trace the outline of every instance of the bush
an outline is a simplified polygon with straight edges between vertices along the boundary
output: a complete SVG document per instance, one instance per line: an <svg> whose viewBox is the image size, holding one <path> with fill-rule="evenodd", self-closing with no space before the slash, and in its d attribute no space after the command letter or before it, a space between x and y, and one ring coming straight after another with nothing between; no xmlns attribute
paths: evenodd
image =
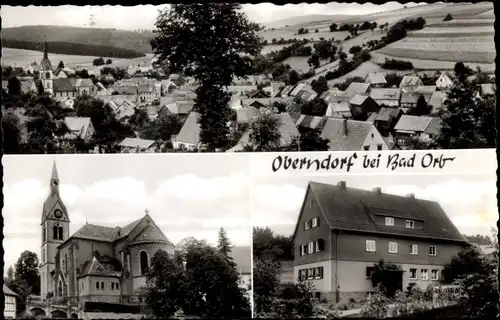
<svg viewBox="0 0 500 320"><path fill-rule="evenodd" d="M443 20L444 21L449 21L453 20L453 18L451 14L447 14Z"/></svg>
<svg viewBox="0 0 500 320"><path fill-rule="evenodd" d="M413 69L413 66L411 62L394 59L390 60L386 58L384 62L381 66L382 68L394 70L409 70Z"/></svg>
<svg viewBox="0 0 500 320"><path fill-rule="evenodd" d="M361 317L366 318L386 318L388 311L388 305L389 301L381 291L381 287L378 287L376 292L372 294L365 304L361 310Z"/></svg>
<svg viewBox="0 0 500 320"><path fill-rule="evenodd" d="M349 53L354 54L361 52L362 48L361 47L356 45L357 46L353 46L349 49Z"/></svg>

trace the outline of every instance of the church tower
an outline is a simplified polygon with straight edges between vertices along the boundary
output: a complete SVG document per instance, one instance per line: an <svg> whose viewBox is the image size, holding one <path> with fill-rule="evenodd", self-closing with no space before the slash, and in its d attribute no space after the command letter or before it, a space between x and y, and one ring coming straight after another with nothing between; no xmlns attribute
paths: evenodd
<svg viewBox="0 0 500 320"><path fill-rule="evenodd" d="M59 179L55 161L54 161L50 183L50 192L43 206L41 225L42 236L41 243L40 275L41 283L41 294L42 298L46 298L47 293L55 294L54 290L55 286L53 276L55 268L55 262L57 251L57 247L69 238L69 224L70 222L67 210L59 194Z"/></svg>
<svg viewBox="0 0 500 320"><path fill-rule="evenodd" d="M46 38L44 40L44 46L43 57L40 64L40 80L42 81L42 85L44 89L44 92L51 96L53 95L53 81L54 77L53 70L51 63L48 57L48 48Z"/></svg>

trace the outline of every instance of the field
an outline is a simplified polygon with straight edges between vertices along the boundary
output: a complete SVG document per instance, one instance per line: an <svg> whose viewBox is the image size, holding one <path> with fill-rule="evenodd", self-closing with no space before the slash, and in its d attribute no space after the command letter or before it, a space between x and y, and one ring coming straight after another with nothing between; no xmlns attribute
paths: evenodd
<svg viewBox="0 0 500 320"><path fill-rule="evenodd" d="M350 78L359 77L365 79L368 73L375 72L381 72L385 74L395 73L398 74L403 75L408 73L408 71L402 71L390 70L384 69L375 63L371 61L367 61L362 63L359 67L352 71L339 78L328 81L328 85L331 86L337 83L341 83Z"/></svg>
<svg viewBox="0 0 500 320"><path fill-rule="evenodd" d="M300 73L305 73L309 71L310 67L307 62L308 58L309 57L291 57L282 62L285 64L289 64L293 70L295 70Z"/></svg>
<svg viewBox="0 0 500 320"><path fill-rule="evenodd" d="M34 62L39 63L43 56L42 52L36 51L8 48L2 48L2 59L1 64L5 65L25 67ZM50 54L49 52L49 57L54 67L56 68L59 61L63 61L66 66L74 67L81 66L91 66L93 61L97 57L89 56L78 56L72 55ZM134 64L138 64L145 61L150 61L153 55L149 53L146 57L133 59L119 59L111 58L113 62L111 66L115 67L126 68L130 65ZM104 59L108 59L105 56Z"/></svg>
<svg viewBox="0 0 500 320"><path fill-rule="evenodd" d="M327 30L316 33L314 29L309 29L309 33L300 35L297 34L299 27L287 27L289 28L273 29L269 29L264 31L260 33L261 38L262 37L270 43L273 38L278 40L282 38L285 39L308 39L313 41L317 41L321 38L330 39L334 38L336 40L344 40L349 34L349 32L345 31L329 32L331 31Z"/></svg>

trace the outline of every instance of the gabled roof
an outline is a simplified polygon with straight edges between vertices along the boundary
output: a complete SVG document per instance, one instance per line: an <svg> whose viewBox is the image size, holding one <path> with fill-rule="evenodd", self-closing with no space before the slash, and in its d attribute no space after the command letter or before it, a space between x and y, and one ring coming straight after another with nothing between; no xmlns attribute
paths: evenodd
<svg viewBox="0 0 500 320"><path fill-rule="evenodd" d="M370 92L370 97L375 100L399 100L401 96L401 90L398 88L375 88L377 89L372 89Z"/></svg>
<svg viewBox="0 0 500 320"><path fill-rule="evenodd" d="M93 83L91 79L87 78L78 78L75 85L77 87L85 86L86 87L92 87L93 85Z"/></svg>
<svg viewBox="0 0 500 320"><path fill-rule="evenodd" d="M89 117L65 117L64 121L66 125L70 131L75 132L80 136L85 136L86 133L88 129L91 124L91 118Z"/></svg>
<svg viewBox="0 0 500 320"><path fill-rule="evenodd" d="M53 91L56 92L73 92L75 91L75 87L73 83L72 82L71 78L61 78L59 79L54 79L53 82Z"/></svg>
<svg viewBox="0 0 500 320"><path fill-rule="evenodd" d="M395 131L416 132L424 132L433 134L437 133L436 130L439 131L440 121L438 118L426 116L421 116L403 115L399 120L394 129Z"/></svg>
<svg viewBox="0 0 500 320"><path fill-rule="evenodd" d="M353 97L356 95L361 94L359 95L365 94L369 91L371 83L366 83L352 82L344 92L344 95L348 97Z"/></svg>
<svg viewBox="0 0 500 320"><path fill-rule="evenodd" d="M296 121L296 125L300 127L304 127L312 129L316 129L322 125L326 119L326 117L313 116L307 115L300 115L299 119Z"/></svg>
<svg viewBox="0 0 500 320"><path fill-rule="evenodd" d="M401 104L417 104L417 102L421 94L413 92L402 92L401 99Z"/></svg>
<svg viewBox="0 0 500 320"><path fill-rule="evenodd" d="M484 84L480 84L481 94L484 95L495 95L496 93L496 84L494 83L488 83Z"/></svg>
<svg viewBox="0 0 500 320"><path fill-rule="evenodd" d="M327 110L329 110L325 113L329 114L332 114L336 112L341 113L349 112L350 114L350 108L349 103L344 101L345 102L330 102L328 105Z"/></svg>
<svg viewBox="0 0 500 320"><path fill-rule="evenodd" d="M318 202L325 219L330 228L338 230L384 234L397 236L416 237L428 239L453 241L465 244L467 241L453 224L437 202L407 197L369 191L314 182L309 182L308 188L314 195ZM374 215L383 215L417 220L424 222L424 228L407 229L375 224L373 219Z"/></svg>
<svg viewBox="0 0 500 320"><path fill-rule="evenodd" d="M190 113L194 106L195 102L193 101L177 101L175 102L177 106L178 114L182 115L186 115Z"/></svg>
<svg viewBox="0 0 500 320"><path fill-rule="evenodd" d="M436 86L434 85L421 85L423 86L418 86L415 90L415 92L423 94L434 94L432 93L436 92Z"/></svg>
<svg viewBox="0 0 500 320"><path fill-rule="evenodd" d="M421 79L417 76L413 76L405 75L402 79L399 86L401 89L401 87L410 86L417 86L421 83Z"/></svg>
<svg viewBox="0 0 500 320"><path fill-rule="evenodd" d="M79 277L90 276L115 277L119 277L120 275L119 274L106 269L96 258L97 257L93 257L90 263L87 263L79 276Z"/></svg>
<svg viewBox="0 0 500 320"><path fill-rule="evenodd" d="M372 84L387 84L384 73L378 72L372 72L367 75L366 82L368 82Z"/></svg>
<svg viewBox="0 0 500 320"><path fill-rule="evenodd" d="M333 118L329 118L325 123L321 135L322 138L329 140L329 151L357 151L362 149L363 144L371 129L374 128L373 124L367 122L361 121Z"/></svg>
<svg viewBox="0 0 500 320"><path fill-rule="evenodd" d="M138 88L138 92L146 92L150 93L154 91L154 86L152 85L139 85Z"/></svg>
<svg viewBox="0 0 500 320"><path fill-rule="evenodd" d="M374 119L376 121L382 121L386 122L397 116L401 111L401 109L395 108L381 108L377 114L374 115L376 115Z"/></svg>
<svg viewBox="0 0 500 320"><path fill-rule="evenodd" d="M150 148L156 142L153 140L149 140L137 138L126 138L122 141L117 145L121 147L138 148Z"/></svg>
<svg viewBox="0 0 500 320"><path fill-rule="evenodd" d="M196 112L191 112L185 122L175 140L181 142L188 143L194 145L198 145L200 141L200 125L198 124L198 120L199 114Z"/></svg>
<svg viewBox="0 0 500 320"><path fill-rule="evenodd" d="M370 98L369 96L365 95L356 94L349 102L350 104L355 105L362 105L366 100Z"/></svg>
<svg viewBox="0 0 500 320"><path fill-rule="evenodd" d="M4 283L3 286L3 291L4 295L9 296L17 296L19 295L14 292Z"/></svg>
<svg viewBox="0 0 500 320"><path fill-rule="evenodd" d="M295 85L290 85L286 86L281 92L281 95L284 96L289 96L291 92L292 92L295 87Z"/></svg>
<svg viewBox="0 0 500 320"><path fill-rule="evenodd" d="M254 103L255 102L259 103L265 106L269 106L273 104L274 103L289 103L294 98L288 98L277 97L273 98L260 98L246 99L242 99L241 102L242 107L245 107L250 105Z"/></svg>

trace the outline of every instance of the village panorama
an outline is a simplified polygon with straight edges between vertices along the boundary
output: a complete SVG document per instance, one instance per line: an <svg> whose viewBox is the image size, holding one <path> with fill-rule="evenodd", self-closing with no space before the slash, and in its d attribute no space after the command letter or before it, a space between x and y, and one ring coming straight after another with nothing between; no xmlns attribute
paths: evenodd
<svg viewBox="0 0 500 320"><path fill-rule="evenodd" d="M4 150L7 154L202 152L276 151L359 151L382 150L495 148L495 58L493 1L472 4L444 3L416 5L372 5L372 12L363 12L361 4L351 4L350 14L344 14L345 6L337 3L321 4L323 10L314 15L303 13L308 4L297 5L287 18L282 11L281 19L261 18L257 13L270 9L279 14L278 6L261 9L262 5L198 4L165 6L153 16L150 29L129 30L108 27L104 22L95 22L93 13L85 26L9 25L7 20L2 31L2 126L5 133ZM30 8L5 7L2 18L18 15ZM186 18L195 27L191 28L182 23Z"/></svg>

